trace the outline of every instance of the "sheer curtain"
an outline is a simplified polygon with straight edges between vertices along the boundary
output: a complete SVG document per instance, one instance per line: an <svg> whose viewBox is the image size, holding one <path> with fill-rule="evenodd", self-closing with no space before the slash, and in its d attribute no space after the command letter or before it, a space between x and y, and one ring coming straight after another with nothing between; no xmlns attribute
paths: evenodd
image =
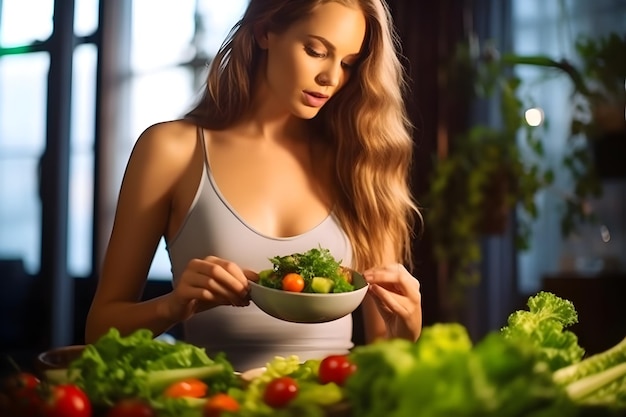
<svg viewBox="0 0 626 417"><path fill-rule="evenodd" d="M541 277L565 271L575 271L579 273L597 272L606 259L626 259L625 231L626 191L623 180L603 181L604 196L590 204L602 220L603 227L598 226L581 228L581 236L565 239L561 236L560 224L563 196L571 186L570 181L565 172L557 169L555 188L538 196L540 216L534 225L530 251L518 254L518 288L521 293L529 294L541 289ZM592 2L568 0L512 0L512 40L514 52L527 55L544 54L558 59L565 58L576 62L574 44L579 36L603 36L613 31L624 35L626 18L626 2L618 0L597 0ZM567 149L571 107L568 96L572 90L568 80L557 76L546 79L546 72L527 67L517 69L526 86L525 92L544 111L548 122L544 139L544 143L549 163L556 168ZM612 232L610 241L606 240L606 231ZM623 269L625 265L614 265Z"/></svg>

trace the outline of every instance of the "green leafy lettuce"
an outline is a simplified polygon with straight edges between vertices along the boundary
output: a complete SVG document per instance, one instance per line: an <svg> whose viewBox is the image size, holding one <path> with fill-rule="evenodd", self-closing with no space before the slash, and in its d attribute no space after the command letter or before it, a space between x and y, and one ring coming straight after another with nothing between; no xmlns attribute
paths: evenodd
<svg viewBox="0 0 626 417"><path fill-rule="evenodd" d="M420 339L414 343L403 340L388 340L355 348L351 354L351 360L357 364L358 371L346 381L346 395L352 407L352 417L373 417L382 415L392 417L495 416L520 417L614 417L626 415L626 339L606 351L584 358L584 349L579 346L577 336L566 328L577 322L578 316L572 303L551 293L542 291L528 298L528 310L515 311L509 316L507 325L497 332L492 332L473 346L463 325L452 323L440 323L424 328Z"/></svg>
<svg viewBox="0 0 626 417"><path fill-rule="evenodd" d="M197 378L206 382L211 392L223 392L239 383L232 366L222 353L211 359L202 348L180 341L172 343L153 338L153 333L146 329L138 330L126 337L122 337L117 329L112 328L95 343L87 345L81 356L70 364L67 374L69 379L84 389L89 398L95 405L110 406L120 399L137 397L148 400L158 409L166 402L161 396L163 390L171 383L187 378Z"/></svg>
<svg viewBox="0 0 626 417"><path fill-rule="evenodd" d="M500 330L509 339L532 343L537 348L542 359L547 362L552 371L574 363L580 361L586 351L578 344L578 338L576 334L566 328L578 322L578 315L571 301L561 298L550 292L541 291L529 298L527 303L529 310L518 310L509 315L507 325Z"/></svg>
<svg viewBox="0 0 626 417"><path fill-rule="evenodd" d="M424 328L419 340L414 343L404 340L389 340L355 348L350 357L357 365L358 371L346 381L347 396L352 406L352 417L373 417L382 415L391 417L496 416L574 416L574 409L562 390L553 383L550 371L544 362L538 361L536 352L530 344L513 342L498 332L491 333L477 344L472 344L466 330L462 325L454 323L440 323Z"/></svg>

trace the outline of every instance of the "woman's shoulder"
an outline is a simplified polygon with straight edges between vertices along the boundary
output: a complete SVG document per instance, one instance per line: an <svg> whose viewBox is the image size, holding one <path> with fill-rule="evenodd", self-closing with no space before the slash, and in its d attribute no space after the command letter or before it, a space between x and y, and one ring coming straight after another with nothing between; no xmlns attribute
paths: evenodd
<svg viewBox="0 0 626 417"><path fill-rule="evenodd" d="M148 127L141 133L134 146L131 159L133 164L146 167L151 166L159 167L161 171L169 172L171 174L178 172L188 165L193 158L197 147L197 126L187 121L181 120L173 120L153 124Z"/></svg>
<svg viewBox="0 0 626 417"><path fill-rule="evenodd" d="M155 123L147 127L140 135L138 141L146 141L170 144L175 144L184 145L190 142L196 142L198 126L184 119L178 119Z"/></svg>
<svg viewBox="0 0 626 417"><path fill-rule="evenodd" d="M147 152L153 152L157 154L161 154L173 156L181 154L193 153L197 143L197 126L185 120L172 120L170 121L158 122L147 127L140 135L136 143L135 148Z"/></svg>

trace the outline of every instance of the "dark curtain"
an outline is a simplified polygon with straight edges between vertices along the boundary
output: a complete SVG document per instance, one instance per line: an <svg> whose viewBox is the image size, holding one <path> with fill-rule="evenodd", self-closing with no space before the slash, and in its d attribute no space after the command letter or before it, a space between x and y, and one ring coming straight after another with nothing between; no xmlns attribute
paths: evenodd
<svg viewBox="0 0 626 417"><path fill-rule="evenodd" d="M415 152L413 172L413 190L419 201L427 192L434 159L452 145L456 133L465 128L471 118L487 118L493 109L484 109L470 113L469 104L455 100L454 94L443 94L446 88L442 66L450 59L457 44L471 32L477 34L480 39L495 39L501 49L508 49L510 42L507 30L509 18L508 2L489 0L448 0L438 1L388 0L402 45L405 62L410 79L410 93L407 99L410 117L415 126ZM468 291L467 306L461 313L461 317L450 312L446 304L446 269L434 260L429 241L429 230L427 224L424 235L416 240L414 253L415 273L422 286L424 325L445 321L460 321L467 326L473 338L478 339L491 329L497 328L517 304L515 292L515 259L511 236L484 239L483 281L479 286Z"/></svg>
<svg viewBox="0 0 626 417"><path fill-rule="evenodd" d="M450 0L438 1L388 0L401 42L406 66L410 81L410 93L407 99L409 114L415 128L414 138L415 142L412 183L414 193L419 202L428 190L429 179L437 149L448 140L446 132L450 117L440 91L439 71L441 63L448 58L456 43L464 35L464 1ZM423 235L415 241L414 257L415 274L421 282L424 325L445 320L441 299L445 295L440 291L441 286L437 263L434 261L429 242L429 232L427 226Z"/></svg>

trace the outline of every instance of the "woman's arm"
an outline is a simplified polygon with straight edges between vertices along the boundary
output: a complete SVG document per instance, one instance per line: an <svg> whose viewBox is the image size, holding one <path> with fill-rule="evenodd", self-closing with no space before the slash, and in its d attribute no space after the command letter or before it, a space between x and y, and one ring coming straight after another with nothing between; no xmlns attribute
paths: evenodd
<svg viewBox="0 0 626 417"><path fill-rule="evenodd" d="M88 315L85 338L89 344L112 327L117 327L123 335L139 328L148 328L158 335L176 324L177 319L171 316L165 302L167 296L139 303L150 266L160 239L165 233L169 219L172 196L184 169L191 159L195 142L178 138L182 126L163 124L150 127L142 134L136 143L128 163L121 188L112 232L99 279L97 290Z"/></svg>

